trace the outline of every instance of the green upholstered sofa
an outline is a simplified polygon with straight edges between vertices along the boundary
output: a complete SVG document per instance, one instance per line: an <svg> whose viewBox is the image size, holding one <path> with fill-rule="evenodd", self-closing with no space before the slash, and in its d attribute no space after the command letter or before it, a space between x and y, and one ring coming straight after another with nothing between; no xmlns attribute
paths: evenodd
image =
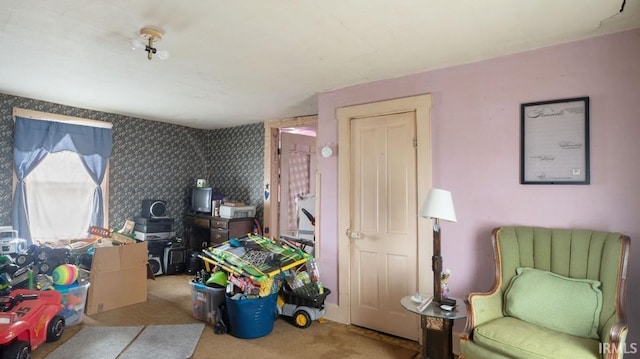
<svg viewBox="0 0 640 359"><path fill-rule="evenodd" d="M578 229L557 229L517 226L495 228L492 234L496 267L494 287L487 293L471 293L466 301L468 312L467 323L460 342L461 358L469 359L524 358L559 358L564 359L621 358L625 350L625 341L628 330L625 312L626 273L630 238L624 234Z"/></svg>

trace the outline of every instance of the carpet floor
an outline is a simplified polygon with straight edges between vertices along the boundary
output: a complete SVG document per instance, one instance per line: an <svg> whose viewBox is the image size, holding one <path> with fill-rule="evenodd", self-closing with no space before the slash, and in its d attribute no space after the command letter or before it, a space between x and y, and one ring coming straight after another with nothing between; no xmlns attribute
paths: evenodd
<svg viewBox="0 0 640 359"><path fill-rule="evenodd" d="M211 324L205 323L204 328L199 336L192 358L201 359L216 357L270 359L303 358L307 359L320 358L353 359L358 358L374 359L378 358L411 359L420 357L421 347L418 343L350 325L346 325L326 320L313 322L310 327L303 329L295 327L287 317L280 317L275 321L272 333L263 337L252 339L240 339L228 334L215 334ZM190 280L193 276L183 275L161 276L153 280L148 280L148 301L84 317L82 323L67 328L60 341L43 345L34 351L32 359L44 359L57 348L71 340L85 327L131 326L171 325L203 323L193 318L193 311ZM178 329L173 332L176 339L192 338L196 335ZM162 347L155 345L151 351L155 357L161 358ZM87 357L102 358L97 351ZM179 357L167 359L183 359Z"/></svg>
<svg viewBox="0 0 640 359"><path fill-rule="evenodd" d="M164 359L191 358L204 327L203 323L195 324L137 326L121 327L117 326L103 327L85 327L63 344L48 355L46 359L83 359L87 358L108 359ZM174 334L179 332L183 335L179 337Z"/></svg>
<svg viewBox="0 0 640 359"><path fill-rule="evenodd" d="M86 327L81 330L70 339L60 346L47 356L47 359L72 359L89 358L99 353L99 356L105 359L110 358L114 359L137 337L144 327L142 326L120 327L115 326L113 327Z"/></svg>

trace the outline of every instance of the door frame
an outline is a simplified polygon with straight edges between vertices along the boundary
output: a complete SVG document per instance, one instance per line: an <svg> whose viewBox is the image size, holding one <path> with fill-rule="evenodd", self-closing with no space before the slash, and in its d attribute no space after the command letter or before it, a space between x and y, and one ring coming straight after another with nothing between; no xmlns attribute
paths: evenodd
<svg viewBox="0 0 640 359"><path fill-rule="evenodd" d="M346 231L350 225L351 212L350 199L350 160L351 120L361 118L405 112L414 112L416 120L417 152L417 207L418 209L432 185L431 119L432 96L428 94L339 108L336 112L338 123L339 140L338 169L338 279L339 286L338 301L338 321L351 324L350 286L351 264L350 240L346 237ZM417 233L418 252L417 257L417 281L416 286L421 293L431 292L433 287L433 279L431 266L432 246L432 235L428 221L424 219L419 219Z"/></svg>
<svg viewBox="0 0 640 359"><path fill-rule="evenodd" d="M269 193L268 198L265 194L263 198L263 235L269 238L273 238L273 233L279 233L278 202L271 200L279 197L278 177L279 173L278 157L279 137L279 129L289 127L300 127L315 126L317 129L318 115L312 115L308 116L301 116L264 122L265 135L264 140L264 180L263 189L265 193ZM318 213L318 201L316 201L316 213ZM316 232L319 227L318 221L316 221ZM317 232L315 239L320 239ZM319 183L318 178L316 180L316 187ZM270 231L267 234L266 230Z"/></svg>

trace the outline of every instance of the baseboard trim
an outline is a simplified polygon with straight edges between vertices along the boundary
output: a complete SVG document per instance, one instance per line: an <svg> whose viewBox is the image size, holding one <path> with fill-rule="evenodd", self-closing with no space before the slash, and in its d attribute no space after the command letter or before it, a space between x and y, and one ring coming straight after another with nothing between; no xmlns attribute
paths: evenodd
<svg viewBox="0 0 640 359"><path fill-rule="evenodd" d="M340 311L340 309L338 305L334 303L326 303L325 301L325 314L324 318L328 320L329 320L343 324L351 324L343 318L341 318Z"/></svg>

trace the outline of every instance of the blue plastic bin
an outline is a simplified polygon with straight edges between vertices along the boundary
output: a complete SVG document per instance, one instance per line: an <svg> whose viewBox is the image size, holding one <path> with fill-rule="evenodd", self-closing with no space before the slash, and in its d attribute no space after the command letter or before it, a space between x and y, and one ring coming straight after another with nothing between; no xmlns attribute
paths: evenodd
<svg viewBox="0 0 640 359"><path fill-rule="evenodd" d="M235 300L226 295L226 302L229 319L229 333L234 336L239 338L248 339L262 337L268 335L273 329L274 323L278 316L277 311L277 299L278 293L276 292L268 296L251 299L243 299Z"/></svg>

